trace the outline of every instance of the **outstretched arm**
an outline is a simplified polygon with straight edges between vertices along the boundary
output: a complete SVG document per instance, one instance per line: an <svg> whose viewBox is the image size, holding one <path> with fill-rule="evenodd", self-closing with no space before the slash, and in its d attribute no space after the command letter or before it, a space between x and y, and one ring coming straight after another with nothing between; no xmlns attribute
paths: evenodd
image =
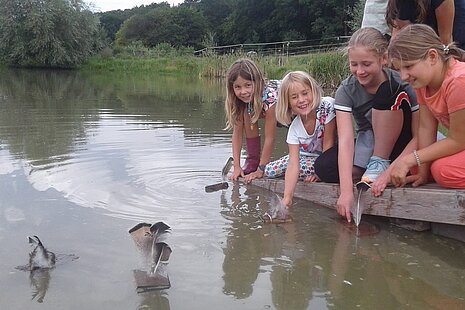
<svg viewBox="0 0 465 310"><path fill-rule="evenodd" d="M289 148L289 160L287 169L285 175L285 183L284 196L282 201L284 205L288 208L292 206L292 201L296 185L298 181L299 175L300 157L299 144L288 144Z"/></svg>
<svg viewBox="0 0 465 310"><path fill-rule="evenodd" d="M243 122L243 118L240 120L236 121L236 122L233 128L232 139L232 148L234 164L234 170L232 175L230 178L231 180L236 181L239 177L244 176L244 174L241 167L240 158L242 146L243 134L243 128L244 124Z"/></svg>
<svg viewBox="0 0 465 310"><path fill-rule="evenodd" d="M347 219L349 223L351 220L351 215L350 210L354 202L353 185L352 173L353 167L354 145L354 131L352 123L352 114L348 112L336 111L336 118L338 137L338 160L340 184L340 195L337 201L336 207L339 214Z"/></svg>

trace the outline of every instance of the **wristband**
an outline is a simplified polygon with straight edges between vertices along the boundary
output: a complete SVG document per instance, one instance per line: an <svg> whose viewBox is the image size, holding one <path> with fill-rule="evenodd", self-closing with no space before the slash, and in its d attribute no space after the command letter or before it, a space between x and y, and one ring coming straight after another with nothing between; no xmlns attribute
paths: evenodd
<svg viewBox="0 0 465 310"><path fill-rule="evenodd" d="M260 171L264 172L265 170L266 165L259 165L258 168Z"/></svg>
<svg viewBox="0 0 465 310"><path fill-rule="evenodd" d="M418 167L420 167L422 163L421 162L421 161L417 152L417 150L414 150L413 153L415 159Z"/></svg>

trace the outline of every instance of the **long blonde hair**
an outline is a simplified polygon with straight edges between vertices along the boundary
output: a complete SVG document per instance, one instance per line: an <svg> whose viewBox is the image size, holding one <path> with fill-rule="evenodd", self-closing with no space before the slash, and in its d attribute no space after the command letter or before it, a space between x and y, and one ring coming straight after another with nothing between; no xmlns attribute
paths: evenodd
<svg viewBox="0 0 465 310"><path fill-rule="evenodd" d="M243 113L247 106L235 96L233 85L237 78L240 77L253 83L253 111L251 114L251 120L252 124L257 123L263 108L262 95L265 85L265 81L263 75L255 63L249 59L239 59L232 64L227 73L226 86L225 112L226 114L226 129L232 129L237 121L238 121L243 117Z"/></svg>
<svg viewBox="0 0 465 310"><path fill-rule="evenodd" d="M287 73L283 79L281 85L278 102L276 108L276 118L278 122L284 125L289 125L293 114L289 103L290 103L289 97L291 88L297 83L299 83L310 88L312 92L313 100L311 105L311 109L314 110L318 108L321 102L321 98L323 92L320 86L315 79L311 77L308 73L301 71L292 71Z"/></svg>
<svg viewBox="0 0 465 310"><path fill-rule="evenodd" d="M465 52L452 43L446 46L441 41L439 37L432 28L424 24L413 24L407 26L400 31L395 38L392 39L388 49L389 58L391 63L393 59L400 61L412 61L425 59L428 53L432 49L437 50L439 56L445 64L449 59L454 58L458 59L460 61L465 61Z"/></svg>

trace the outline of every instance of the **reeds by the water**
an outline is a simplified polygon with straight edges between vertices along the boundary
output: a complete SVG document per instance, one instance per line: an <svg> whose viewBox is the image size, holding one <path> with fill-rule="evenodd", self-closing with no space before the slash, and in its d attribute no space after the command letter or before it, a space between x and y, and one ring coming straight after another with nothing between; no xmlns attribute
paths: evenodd
<svg viewBox="0 0 465 310"><path fill-rule="evenodd" d="M222 55L212 55L200 57L189 55L172 54L158 57L151 55L140 57L127 55L122 56L97 56L91 59L82 69L88 71L133 72L156 72L160 74L183 74L194 75L203 78L213 78L224 77L230 65L239 58L248 57L245 55L234 54ZM263 71L265 76L270 79L281 79L288 71L297 70L301 70L309 72L325 89L335 89L340 83L349 73L346 57L341 52L327 52L296 56L282 56L278 55L268 56L254 56L253 59Z"/></svg>

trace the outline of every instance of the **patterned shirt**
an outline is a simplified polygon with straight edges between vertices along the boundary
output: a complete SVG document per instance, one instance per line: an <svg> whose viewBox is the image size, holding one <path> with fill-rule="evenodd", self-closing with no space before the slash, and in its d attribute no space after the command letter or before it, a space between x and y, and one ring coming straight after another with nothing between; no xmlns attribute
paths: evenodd
<svg viewBox="0 0 465 310"><path fill-rule="evenodd" d="M278 99L278 91L281 85L281 80L268 80L265 85L262 98L263 106L262 114L263 112L263 114L267 112L271 107L277 103Z"/></svg>
<svg viewBox="0 0 465 310"><path fill-rule="evenodd" d="M315 128L313 133L308 133L299 115L295 117L290 126L287 137L287 144L299 144L300 154L303 155L310 156L313 154L321 154L323 151L323 144L325 125L332 121L335 117L334 103L334 99L330 97L323 97L320 104L316 111L316 121Z"/></svg>

